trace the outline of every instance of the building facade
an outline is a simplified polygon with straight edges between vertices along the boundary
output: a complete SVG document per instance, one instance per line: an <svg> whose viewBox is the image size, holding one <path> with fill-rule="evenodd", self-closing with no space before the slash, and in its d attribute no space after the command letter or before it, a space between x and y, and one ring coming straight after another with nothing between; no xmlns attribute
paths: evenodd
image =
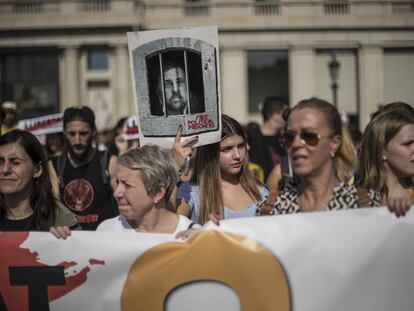
<svg viewBox="0 0 414 311"><path fill-rule="evenodd" d="M90 105L96 112L99 130L112 127L120 117L134 114L136 110L133 98L126 32L131 31L217 25L219 30L221 94L223 112L231 115L243 123L260 120L259 103L267 96L279 96L287 98L292 106L301 99L316 96L333 102L333 92L329 66L335 58L338 64L337 91L337 105L340 110L347 113L362 129L379 105L393 101L404 101L414 105L414 2L410 0L395 1L365 0L282 0L278 1L222 0L177 1L171 0L136 1L130 0L0 0L0 100L16 100L23 118L60 111L69 106L80 104Z"/></svg>

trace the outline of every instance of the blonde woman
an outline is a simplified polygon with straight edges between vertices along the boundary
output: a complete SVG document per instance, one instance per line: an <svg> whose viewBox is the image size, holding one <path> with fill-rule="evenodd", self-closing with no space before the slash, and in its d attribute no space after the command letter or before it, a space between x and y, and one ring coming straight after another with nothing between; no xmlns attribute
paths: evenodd
<svg viewBox="0 0 414 311"><path fill-rule="evenodd" d="M282 214L345 209L366 206L375 206L380 204L373 191L360 191L353 185L346 182L354 163L355 155L349 145L344 143L341 118L336 108L329 103L317 98L312 98L299 102L292 110L287 120L287 124L283 139L293 171L298 180L288 180L282 191L278 195L275 203L270 206L266 205L257 212L260 214Z"/></svg>
<svg viewBox="0 0 414 311"><path fill-rule="evenodd" d="M134 230L138 232L167 233L174 235L181 231L191 228L193 224L189 219L184 216L175 214L167 209L170 196L178 180L178 171L177 166L169 151L165 151L158 146L152 145L146 145L138 149L133 149L128 151L119 157L119 161L117 177L118 183L113 197L117 200L120 216L105 221L98 226L97 231L125 231Z"/></svg>

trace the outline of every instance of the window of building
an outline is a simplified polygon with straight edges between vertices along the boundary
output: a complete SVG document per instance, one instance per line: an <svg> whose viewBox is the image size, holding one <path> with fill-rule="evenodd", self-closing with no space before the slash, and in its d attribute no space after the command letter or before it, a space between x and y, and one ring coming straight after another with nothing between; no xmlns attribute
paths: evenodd
<svg viewBox="0 0 414 311"><path fill-rule="evenodd" d="M11 100L16 101L18 108L20 119L24 119L57 112L59 111L58 82L59 84L58 59L58 52L26 52L0 55L0 102L7 100Z"/></svg>
<svg viewBox="0 0 414 311"><path fill-rule="evenodd" d="M248 81L249 103L249 113L255 113L259 112L259 105L266 97L273 96L281 97L288 101L289 99L289 87L288 64L288 50L271 50L267 51L248 51Z"/></svg>
<svg viewBox="0 0 414 311"><path fill-rule="evenodd" d="M278 0L268 1L270 0L256 0L255 3L255 14L258 15L278 15L279 13L279 9Z"/></svg>
<svg viewBox="0 0 414 311"><path fill-rule="evenodd" d="M79 6L80 11L96 12L100 12L107 11L110 9L110 1L108 0L85 0L79 2L80 8Z"/></svg>
<svg viewBox="0 0 414 311"><path fill-rule="evenodd" d="M391 3L392 9L392 13L397 14L413 14L414 12L414 3L407 1L406 2L402 1L394 1Z"/></svg>
<svg viewBox="0 0 414 311"><path fill-rule="evenodd" d="M350 4L348 0L326 0L324 3L324 14L327 15L346 15L350 14Z"/></svg>
<svg viewBox="0 0 414 311"><path fill-rule="evenodd" d="M185 0L185 15L198 16L208 15L209 13L209 1L211 0Z"/></svg>
<svg viewBox="0 0 414 311"><path fill-rule="evenodd" d="M88 51L88 57L87 64L88 70L108 70L109 66L109 53L107 49L94 49Z"/></svg>
<svg viewBox="0 0 414 311"><path fill-rule="evenodd" d="M395 49L384 49L384 99L385 103L388 103L396 101L402 101L414 105L414 92L413 83L414 61L414 48L403 48L399 49L393 48Z"/></svg>
<svg viewBox="0 0 414 311"><path fill-rule="evenodd" d="M13 13L18 14L34 14L42 12L44 8L44 1L42 0L30 0L32 1L27 1L23 2L13 1Z"/></svg>

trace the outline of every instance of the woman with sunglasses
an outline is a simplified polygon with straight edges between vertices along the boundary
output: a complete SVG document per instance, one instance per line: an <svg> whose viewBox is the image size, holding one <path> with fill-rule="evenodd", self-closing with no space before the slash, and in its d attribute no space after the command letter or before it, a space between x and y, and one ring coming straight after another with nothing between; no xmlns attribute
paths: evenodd
<svg viewBox="0 0 414 311"><path fill-rule="evenodd" d="M202 224L206 222L212 217L219 219L224 219L254 216L258 205L268 193L265 187L258 183L248 170L247 165L247 155L246 142L244 132L240 124L236 120L226 115L222 115L222 131L221 142L202 146L197 148L197 153L195 159L195 176L197 176L197 184L183 184L187 193L183 193L182 189L178 189L182 194L183 199L178 209L179 212L189 217L195 222Z"/></svg>
<svg viewBox="0 0 414 311"><path fill-rule="evenodd" d="M69 232L69 229L75 230L80 228L76 216L72 213L61 203L53 197L51 182L49 178L47 161L42 146L35 136L30 133L19 130L14 130L0 136L0 231L46 231L50 230L53 232L60 231Z"/></svg>
<svg viewBox="0 0 414 311"><path fill-rule="evenodd" d="M382 110L375 114L370 122L365 129L361 145L361 158L359 170L358 184L364 187L374 189L380 196L385 204L389 206L390 210L395 212L397 216L404 215L413 203L414 197L414 108L407 104L399 102L386 105Z"/></svg>
<svg viewBox="0 0 414 311"><path fill-rule="evenodd" d="M292 110L288 117L283 139L294 173L298 180L287 180L283 189L278 195L275 203L270 207L266 205L260 209L259 214L281 214L316 211L335 210L359 207L361 205L379 205L373 191L366 191L357 196L357 190L355 186L347 182L350 172L354 170L356 158L352 143L349 139L344 140L340 115L335 107L328 102L315 98L300 101Z"/></svg>
<svg viewBox="0 0 414 311"><path fill-rule="evenodd" d="M355 172L354 169L357 165L357 151L350 133L348 126L344 124L342 127L342 158L345 159L344 163L341 163L341 169L338 170L338 179L345 182L353 184L354 180L354 176ZM293 172L292 166L288 156L282 157L279 164L275 165L268 178L266 182L266 185L270 193L274 193L283 190L285 184L287 180L297 177ZM288 116L287 114L286 120Z"/></svg>

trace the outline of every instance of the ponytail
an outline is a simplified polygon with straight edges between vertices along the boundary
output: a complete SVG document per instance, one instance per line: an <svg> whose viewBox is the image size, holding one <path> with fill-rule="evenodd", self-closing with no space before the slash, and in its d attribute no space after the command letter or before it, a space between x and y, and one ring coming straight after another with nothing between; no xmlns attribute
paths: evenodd
<svg viewBox="0 0 414 311"><path fill-rule="evenodd" d="M358 161L356 153L356 149L351 137L348 126L346 125L342 125L342 143L334 159L334 162L338 179L343 182L348 182L353 176L357 166Z"/></svg>

